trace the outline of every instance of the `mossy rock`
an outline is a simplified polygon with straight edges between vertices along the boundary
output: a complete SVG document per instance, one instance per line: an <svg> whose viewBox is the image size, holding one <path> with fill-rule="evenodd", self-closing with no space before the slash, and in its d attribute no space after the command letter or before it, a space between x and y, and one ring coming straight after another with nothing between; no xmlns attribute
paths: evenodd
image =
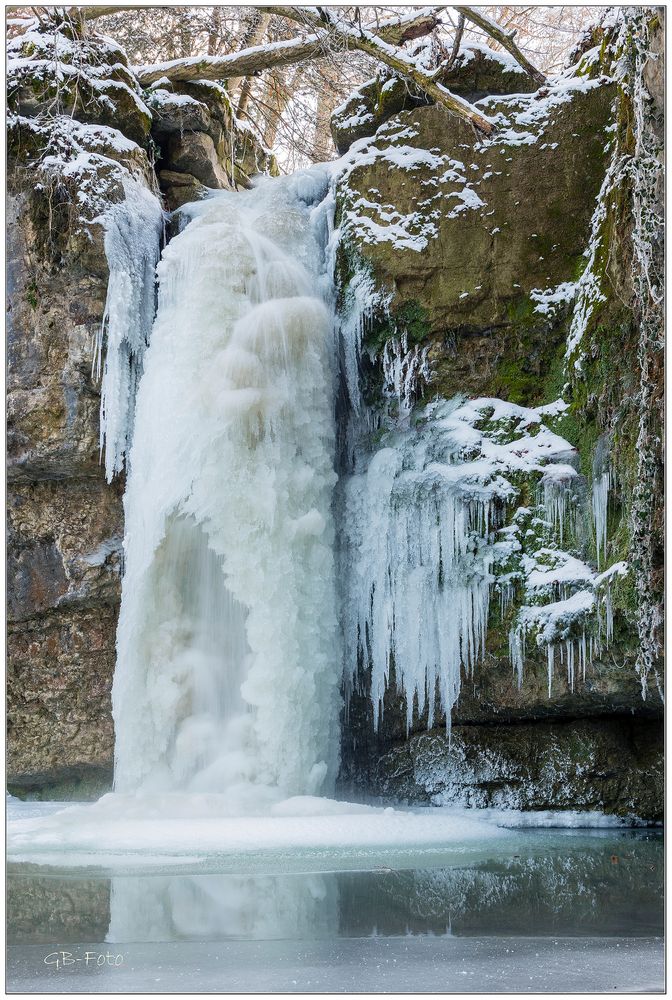
<svg viewBox="0 0 672 1000"><path fill-rule="evenodd" d="M234 115L230 97L224 88L219 84L209 81L176 81L171 86L174 94L189 96L206 106L213 123L221 132L230 130ZM216 142L219 136L213 133L212 137Z"/></svg>
<svg viewBox="0 0 672 1000"><path fill-rule="evenodd" d="M360 86L332 115L331 124L332 135L339 155L345 153L356 140L375 134L379 126L399 112L434 103L422 91L404 79L385 69L380 71L377 76ZM460 53L451 67L441 78L441 82L451 91L472 102L485 96L532 92L537 87L527 74L513 67L510 62L501 60L496 54L478 46L466 46Z"/></svg>
<svg viewBox="0 0 672 1000"><path fill-rule="evenodd" d="M152 123L151 113L144 110L137 91L137 84L129 70L123 66L101 67L85 67L68 72L63 80L57 80L54 72L43 65L29 63L18 69L12 68L8 89L8 107L19 115L31 117L64 114L84 123L103 125L117 129L130 139L142 146L146 145Z"/></svg>
<svg viewBox="0 0 672 1000"><path fill-rule="evenodd" d="M452 66L442 77L441 82L451 91L472 102L489 95L504 95L520 93L532 93L537 89L537 85L527 73L512 60L484 47L476 45L467 45L461 50Z"/></svg>
<svg viewBox="0 0 672 1000"><path fill-rule="evenodd" d="M364 267L394 312L413 302L423 310L430 359L435 375L432 390L447 398L456 392L499 397L527 405L540 403L547 375L557 366L566 336L567 304L543 313L532 295L576 279L582 265L595 201L605 170L605 147L614 96L613 86L607 85L579 94L551 112L537 141L515 145L503 140L475 144L472 130L434 105L402 112L387 121L373 138L374 153L363 151L361 166L356 162L337 189L338 219L343 235L339 249L340 281Z"/></svg>
<svg viewBox="0 0 672 1000"><path fill-rule="evenodd" d="M134 90L122 81L106 80L103 85L94 89L87 100L86 86L83 90L74 106L74 115L79 121L105 125L117 129L130 139L142 146L146 146L149 138L152 122L151 114L143 109Z"/></svg>
<svg viewBox="0 0 672 1000"><path fill-rule="evenodd" d="M429 100L419 90L395 75L382 72L374 78L361 85L332 116L331 121L332 136L337 150L340 155L346 152L355 141L364 137L372 136L381 124L401 111L428 104Z"/></svg>

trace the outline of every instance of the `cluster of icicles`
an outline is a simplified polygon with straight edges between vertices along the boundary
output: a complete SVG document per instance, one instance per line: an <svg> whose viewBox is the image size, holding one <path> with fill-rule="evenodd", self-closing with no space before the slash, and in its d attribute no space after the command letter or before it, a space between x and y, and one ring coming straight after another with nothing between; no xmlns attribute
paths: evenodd
<svg viewBox="0 0 672 1000"><path fill-rule="evenodd" d="M566 584L559 585L553 603L523 608L509 636L510 660L518 679L518 687L522 685L528 633L536 633L536 641L546 647L548 694L551 698L556 660L565 668L569 689L574 692L577 675L585 681L586 667L609 646L613 638L613 618L612 585L614 578L626 572L626 565L619 562L597 577L589 571L591 588L574 591ZM546 521L559 537L561 544L567 531L577 532L579 500L573 486L577 474L568 477L565 473L572 469L550 466L540 482L540 499ZM598 570L606 556L608 499L612 476L607 465L607 471L594 468L591 501L592 527L594 536ZM513 588L508 588L507 593L500 596L500 603L503 607L513 598ZM587 634L586 626L589 621L597 627ZM602 458L602 448L598 448L598 455Z"/></svg>
<svg viewBox="0 0 672 1000"><path fill-rule="evenodd" d="M441 708L449 728L451 711L458 699L463 675L470 676L485 647L493 587L499 590L502 619L515 596L515 588L506 578L498 580L498 530L505 520L507 502L516 494L506 478L478 457L471 463L460 458L460 450L441 419L452 408L459 413L460 399L443 404L423 426L387 434L385 444L339 483L337 517L340 528L339 563L345 655L345 680L348 696L366 676L376 729L379 725L386 692L392 681L405 698L407 728L411 727L415 713L432 727ZM550 697L556 658L566 668L568 684L573 691L577 675L585 676L586 665L610 643L613 632L611 570L596 578L586 566L585 586L560 585L550 602L522 608L509 635L510 661L522 685L526 639L530 633L546 648ZM539 485L539 508L548 530L561 536L577 524L576 472L565 464L550 464ZM597 622L597 635L586 634L586 625Z"/></svg>
<svg viewBox="0 0 672 1000"><path fill-rule="evenodd" d="M470 671L484 650L490 593L492 552L487 546L495 507L492 496L466 496L450 479L450 465L422 462L417 441L403 435L397 446L378 450L365 470L342 480L339 519L341 527L340 564L347 687L356 684L360 666L369 667L374 724L377 729L384 696L393 669L397 688L405 694L408 727L413 719L414 702L421 717L427 709L428 727L433 725L438 705L450 709L459 695L462 668Z"/></svg>
<svg viewBox="0 0 672 1000"><path fill-rule="evenodd" d="M596 615L598 630L596 635L586 635L585 624L580 636L562 637L563 623L554 626L555 637L545 642L549 699L551 696L557 658L566 669L568 687L573 691L578 673L585 680L587 664L609 647L613 637L613 610L610 578L604 582L602 601L596 599L590 592L582 591L573 596L579 599L573 602L567 590L561 591L561 599L566 606L574 602L573 615L567 615L564 631L574 630L576 619L583 619L584 623L589 616ZM548 613L554 606L542 605L537 609L530 609L533 614L520 616L517 625L509 632L509 653L512 666L517 676L519 689L522 685L528 630L539 626L539 619L535 619L534 611ZM604 620L602 616L602 602L604 606Z"/></svg>

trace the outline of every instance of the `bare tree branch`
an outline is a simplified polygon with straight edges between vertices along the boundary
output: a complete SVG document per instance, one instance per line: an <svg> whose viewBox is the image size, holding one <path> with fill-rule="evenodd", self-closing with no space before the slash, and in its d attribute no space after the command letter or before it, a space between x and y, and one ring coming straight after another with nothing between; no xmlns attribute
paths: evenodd
<svg viewBox="0 0 672 1000"><path fill-rule="evenodd" d="M458 55L464 31L465 22L465 18L463 14L459 14L457 27L455 33L453 44L450 56L448 60L448 68L453 65Z"/></svg>
<svg viewBox="0 0 672 1000"><path fill-rule="evenodd" d="M238 52L218 57L196 57L184 60L174 60L168 63L142 66L134 68L141 85L146 86L164 77L172 81L186 81L197 78L215 80L238 78L257 74L263 70L283 66L324 55L327 51L326 35L315 35L302 40L290 40L242 49ZM439 12L446 8L437 6L424 8L414 14L395 18L382 22L380 29L382 39L392 45L430 33L437 25ZM82 7L77 9L86 20L101 16L100 12L110 13L126 9L143 9L116 7ZM275 13L284 15L293 8L257 7L258 12L269 15ZM303 17L293 18L304 24Z"/></svg>
<svg viewBox="0 0 672 1000"><path fill-rule="evenodd" d="M440 23L439 14L446 9L445 5L428 7L419 10L415 10L410 14L381 21L374 28L376 36L393 45L401 45L407 42L431 33Z"/></svg>
<svg viewBox="0 0 672 1000"><path fill-rule="evenodd" d="M175 82L200 79L209 80L221 80L255 75L264 70L288 65L324 55L326 35L312 35L304 39L292 39L258 46L221 56L203 56L174 60L164 63L132 68L141 85L146 87L162 78Z"/></svg>
<svg viewBox="0 0 672 1000"><path fill-rule="evenodd" d="M118 13L128 11L138 11L150 9L141 5L116 5L102 6L84 6L67 8L69 13L72 17L78 18L83 21L90 21L102 17L106 17Z"/></svg>
<svg viewBox="0 0 672 1000"><path fill-rule="evenodd" d="M430 33L439 24L438 15L447 8L445 4L441 6L430 6L416 10L408 14L386 19L376 27L376 34L389 43L398 45ZM131 5L87 6L69 7L71 13L77 12L82 20L91 20L125 11L145 11L153 8L140 4ZM26 8L17 6L6 8L8 12L18 11Z"/></svg>
<svg viewBox="0 0 672 1000"><path fill-rule="evenodd" d="M540 86L548 82L543 73L532 64L513 41L515 31L508 33L488 17L480 13L474 8L467 6L455 6L454 9L460 14L478 26L510 53L513 57L531 78Z"/></svg>
<svg viewBox="0 0 672 1000"><path fill-rule="evenodd" d="M357 49L382 62L413 83L452 113L471 124L485 135L493 131L492 122L467 102L452 93L438 82L437 77L440 71L428 72L393 45L363 27L355 28L334 18L326 8L275 6L257 8L266 13L272 13L297 22L302 25L325 30L322 34L315 35L303 40L293 40L255 47L220 57L198 57L134 69L140 82L144 87L164 77L172 81L196 79L228 79L235 77L254 75L265 69L286 65L325 54L327 37L335 39L347 49ZM383 25L383 32L388 29L396 37L403 37L412 23L415 32L421 22L427 30L435 21L437 8L423 9L421 19L396 19L392 24Z"/></svg>
<svg viewBox="0 0 672 1000"><path fill-rule="evenodd" d="M435 72L428 72L398 49L378 37L361 25L357 29L337 19L332 15L332 9L324 7L274 6L261 8L304 25L321 28L347 48L355 48L384 63L400 75L413 83L439 104L458 117L468 122L485 135L493 133L494 126L491 120L479 112L473 105L453 94L436 80L445 67L440 66Z"/></svg>

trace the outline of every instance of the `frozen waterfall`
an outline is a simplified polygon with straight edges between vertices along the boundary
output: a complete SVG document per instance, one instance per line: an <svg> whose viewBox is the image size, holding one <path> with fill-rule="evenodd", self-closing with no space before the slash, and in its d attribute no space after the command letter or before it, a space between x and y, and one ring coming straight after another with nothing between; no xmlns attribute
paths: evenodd
<svg viewBox="0 0 672 1000"><path fill-rule="evenodd" d="M115 790L224 792L234 812L288 795L328 792L337 772L340 665L333 558L332 491L335 483L332 355L333 317L324 296L324 212L313 207L325 194L327 177L318 169L281 180L262 180L251 192L218 194L187 209L191 222L169 244L158 267L159 304L138 396L126 502L125 572L117 642L118 662L112 691L116 733Z"/></svg>

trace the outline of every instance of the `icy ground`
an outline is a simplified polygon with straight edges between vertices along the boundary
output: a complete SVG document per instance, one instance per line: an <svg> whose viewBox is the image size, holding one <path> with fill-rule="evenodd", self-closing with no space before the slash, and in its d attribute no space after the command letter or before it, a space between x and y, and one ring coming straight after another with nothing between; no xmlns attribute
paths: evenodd
<svg viewBox="0 0 672 1000"><path fill-rule="evenodd" d="M331 942L251 942L143 944L107 949L95 944L90 950L123 954L122 966L85 969L84 965L43 971L44 946L34 945L10 949L8 984L10 991L109 992L147 992L151 993L210 992L505 992L662 992L664 983L664 953L661 939L451 938L401 937L339 940ZM84 955L88 946L82 945L76 951Z"/></svg>
<svg viewBox="0 0 672 1000"><path fill-rule="evenodd" d="M354 867L362 862L388 862L438 851L456 857L472 857L501 843L505 849L515 834L509 827L584 828L623 826L622 820L592 812L520 812L500 810L472 810L454 807L409 809L371 806L300 795L242 815L233 807L230 797L209 793L169 793L151 796L109 794L94 803L48 803L8 801L8 856L11 861L23 861L60 866L92 865L115 869L132 867L217 865L254 867L258 860L272 856L290 858L306 871L329 861L330 869Z"/></svg>

